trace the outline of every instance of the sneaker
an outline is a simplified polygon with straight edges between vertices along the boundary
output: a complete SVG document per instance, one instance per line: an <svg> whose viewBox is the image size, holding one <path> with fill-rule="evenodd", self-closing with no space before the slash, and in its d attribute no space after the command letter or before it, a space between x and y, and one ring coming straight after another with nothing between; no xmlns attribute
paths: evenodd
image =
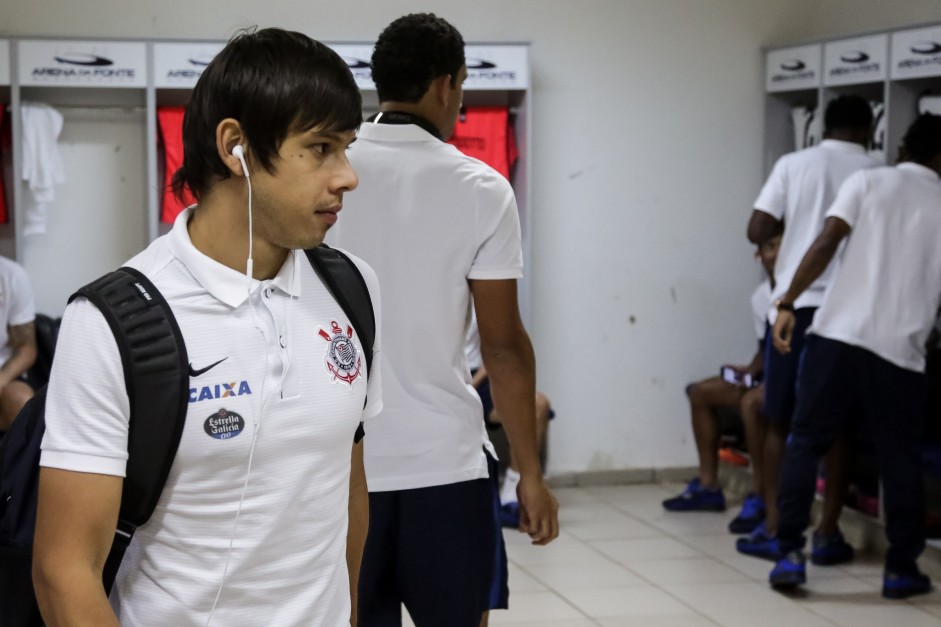
<svg viewBox="0 0 941 627"><path fill-rule="evenodd" d="M884 574L882 594L884 598L895 599L904 599L915 595L927 593L932 590L932 586L930 578L916 570L913 574L905 574L897 573L886 570Z"/></svg>
<svg viewBox="0 0 941 627"><path fill-rule="evenodd" d="M515 528L519 528L520 522L519 502L509 502L501 504L499 514L500 522L502 527Z"/></svg>
<svg viewBox="0 0 941 627"><path fill-rule="evenodd" d="M806 561L802 551L791 551L778 561L769 575L769 582L772 587L776 589L788 589L793 588L806 582Z"/></svg>
<svg viewBox="0 0 941 627"><path fill-rule="evenodd" d="M677 496L663 501L662 506L669 511L710 511L721 512L726 509L725 497L721 489L709 490L702 487L697 477L688 484L684 492Z"/></svg>
<svg viewBox="0 0 941 627"><path fill-rule="evenodd" d="M731 521L728 526L730 533L739 535L744 534L751 534L754 530L765 518L765 507L763 499L759 496L754 494L750 494L745 497L740 513Z"/></svg>
<svg viewBox="0 0 941 627"><path fill-rule="evenodd" d="M838 529L833 535L827 536L821 534L815 531L813 535L812 546L811 560L813 564L823 566L828 566L840 564L852 561L854 557L854 550L852 546L845 541L841 532Z"/></svg>
<svg viewBox="0 0 941 627"><path fill-rule="evenodd" d="M736 549L739 553L772 561L776 561L781 559L781 554L777 538L773 537L768 534L763 522L761 522L747 538L739 538L736 542Z"/></svg>

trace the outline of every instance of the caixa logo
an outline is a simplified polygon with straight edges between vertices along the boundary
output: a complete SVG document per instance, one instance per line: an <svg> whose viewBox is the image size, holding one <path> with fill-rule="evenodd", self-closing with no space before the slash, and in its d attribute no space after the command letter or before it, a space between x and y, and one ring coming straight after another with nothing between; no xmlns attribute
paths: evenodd
<svg viewBox="0 0 941 627"><path fill-rule="evenodd" d="M220 399L253 394L248 382L244 380L240 382L231 382L199 387L194 387L189 389L189 403L197 403L202 401Z"/></svg>

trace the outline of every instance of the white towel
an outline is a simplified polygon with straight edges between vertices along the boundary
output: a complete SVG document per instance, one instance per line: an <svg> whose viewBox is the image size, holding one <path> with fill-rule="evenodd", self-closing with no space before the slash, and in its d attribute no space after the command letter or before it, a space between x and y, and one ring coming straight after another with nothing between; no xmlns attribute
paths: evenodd
<svg viewBox="0 0 941 627"><path fill-rule="evenodd" d="M64 167L57 141L63 126L63 116L51 106L42 103L24 102L21 106L23 137L22 146L23 164L22 179L28 182L30 197L27 202L24 217L23 235L41 234L46 232L47 205L55 199L55 191L54 186L65 181Z"/></svg>

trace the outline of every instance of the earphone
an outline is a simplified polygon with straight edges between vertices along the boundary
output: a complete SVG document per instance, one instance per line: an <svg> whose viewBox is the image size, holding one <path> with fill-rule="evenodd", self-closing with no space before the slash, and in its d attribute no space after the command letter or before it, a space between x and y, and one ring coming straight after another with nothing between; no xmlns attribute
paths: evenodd
<svg viewBox="0 0 941 627"><path fill-rule="evenodd" d="M235 537L241 512L249 482L257 436L260 428L260 420L256 420L255 427L253 431L245 477L237 510L232 525L232 531L222 576L212 605L209 611L205 625L209 627L226 581L231 560ZM257 319L251 301L251 295L253 272L253 226L251 178L244 154L244 147L237 143L232 149L230 154L237 158L241 164L244 177L248 186L248 210L249 250L246 268L247 287L249 308L256 328L260 330L260 324ZM262 398L264 398L264 390L265 380L262 384ZM268 357L266 352L266 363L265 372L267 372L267 361Z"/></svg>
<svg viewBox="0 0 941 627"><path fill-rule="evenodd" d="M243 170L243 174L246 178L250 178L248 167L245 160L244 153L244 149L241 144L237 144L232 148L231 154L237 158L240 162Z"/></svg>
<svg viewBox="0 0 941 627"><path fill-rule="evenodd" d="M251 291L251 282L253 275L253 226L251 178L244 154L244 149L241 144L237 144L231 149L231 154L238 159L242 167L242 171L248 186L248 216L249 238L249 252L246 264L246 276L248 280L248 284L249 296Z"/></svg>

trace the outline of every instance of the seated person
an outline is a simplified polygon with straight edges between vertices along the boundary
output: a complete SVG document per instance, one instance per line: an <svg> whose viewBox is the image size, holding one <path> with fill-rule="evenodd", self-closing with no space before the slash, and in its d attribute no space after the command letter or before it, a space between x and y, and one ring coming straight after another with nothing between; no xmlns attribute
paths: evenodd
<svg viewBox="0 0 941 627"><path fill-rule="evenodd" d="M483 366L480 351L480 340L475 316L472 316L465 343L465 353L472 375L472 384L481 399L483 407L483 418L488 431L499 429L501 424L501 418L494 406L491 396L489 380L486 370ZM519 527L519 506L516 488L520 479L520 475L515 465L511 450L508 462L508 467L500 491L501 509L500 513L501 523L506 527ZM535 396L536 412L537 445L541 457L544 457L547 437L548 421L555 416L548 399L543 393L537 391Z"/></svg>
<svg viewBox="0 0 941 627"><path fill-rule="evenodd" d="M700 473L680 495L663 501L664 508L671 511L724 511L727 505L718 479L719 418L716 411L723 408L740 410L745 426L746 438L752 464L752 491L746 497L740 514L730 522L729 528L732 533L750 533L764 518L765 505L762 496L761 452L763 448L764 431L760 413L764 392L760 377L764 361L764 341L767 313L770 308L773 285L773 270L781 238L780 233L758 247L756 255L768 277L754 292L751 299L758 350L748 366L724 366L719 370L721 374L689 385L686 390L689 397L693 430L698 452Z"/></svg>
<svg viewBox="0 0 941 627"><path fill-rule="evenodd" d="M36 358L35 307L31 286L25 270L18 263L0 256L0 434L7 430L23 406L34 394L33 388L22 379L33 364Z"/></svg>

